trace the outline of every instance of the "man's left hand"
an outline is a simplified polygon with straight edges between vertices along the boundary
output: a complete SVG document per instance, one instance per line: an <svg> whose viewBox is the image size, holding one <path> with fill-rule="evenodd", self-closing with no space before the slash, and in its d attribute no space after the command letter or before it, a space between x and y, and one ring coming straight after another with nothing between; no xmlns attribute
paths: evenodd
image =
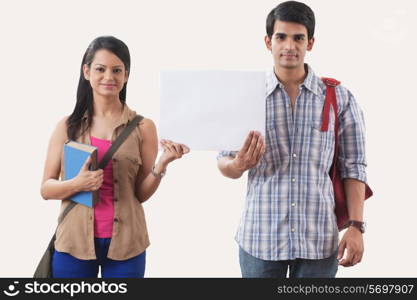
<svg viewBox="0 0 417 300"><path fill-rule="evenodd" d="M363 256L364 250L364 246L362 234L357 228L353 227L349 227L345 233L339 245L338 255L337 259L339 260L339 265L346 267L350 267L355 265L361 261ZM345 249L347 252L346 256L344 259Z"/></svg>

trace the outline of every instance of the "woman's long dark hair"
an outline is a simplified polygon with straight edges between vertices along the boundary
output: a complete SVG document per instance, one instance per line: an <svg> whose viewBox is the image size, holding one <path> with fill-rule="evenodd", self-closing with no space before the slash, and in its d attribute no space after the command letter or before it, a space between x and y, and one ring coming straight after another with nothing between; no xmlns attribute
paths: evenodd
<svg viewBox="0 0 417 300"><path fill-rule="evenodd" d="M116 55L124 64L125 68L129 75L130 67L130 55L129 50L125 43L118 39L112 36L102 36L93 40L88 47L83 57L81 66L80 75L77 91L77 98L75 107L72 113L67 120L67 134L69 139L76 140L77 136L82 135L82 132L78 135L76 134L81 131L82 118L86 111L88 111L88 122L87 127L83 128L83 132L91 127L93 114L94 114L93 97L93 92L89 81L85 79L83 72L83 67L85 64L90 67L96 52L101 49L105 49ZM124 105L126 101L126 82L119 94L120 101Z"/></svg>

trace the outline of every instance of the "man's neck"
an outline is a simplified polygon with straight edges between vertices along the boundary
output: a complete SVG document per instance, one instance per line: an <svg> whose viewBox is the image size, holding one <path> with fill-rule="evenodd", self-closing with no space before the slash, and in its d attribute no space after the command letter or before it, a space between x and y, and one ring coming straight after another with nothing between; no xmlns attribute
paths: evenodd
<svg viewBox="0 0 417 300"><path fill-rule="evenodd" d="M305 79L307 75L307 66L302 65L298 68L290 69L277 66L274 66L274 70L275 74L280 82L285 86L290 86L299 85L304 82Z"/></svg>

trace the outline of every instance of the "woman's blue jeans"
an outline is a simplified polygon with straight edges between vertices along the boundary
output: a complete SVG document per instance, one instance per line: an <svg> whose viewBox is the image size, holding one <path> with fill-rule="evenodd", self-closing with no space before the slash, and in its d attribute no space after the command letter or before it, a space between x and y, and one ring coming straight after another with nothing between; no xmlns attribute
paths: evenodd
<svg viewBox="0 0 417 300"><path fill-rule="evenodd" d="M95 238L95 248L97 260L81 260L74 257L67 253L59 252L55 250L52 260L52 276L55 278L97 278L99 269L101 266L101 278L144 278L146 257L146 253L144 252L135 257L123 261L119 261L108 259L107 256L111 238Z"/></svg>

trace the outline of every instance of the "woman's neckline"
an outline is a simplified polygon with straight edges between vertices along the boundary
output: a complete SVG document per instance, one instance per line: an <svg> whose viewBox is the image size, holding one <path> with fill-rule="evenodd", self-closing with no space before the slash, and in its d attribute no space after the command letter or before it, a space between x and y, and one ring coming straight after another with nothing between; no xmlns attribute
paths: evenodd
<svg viewBox="0 0 417 300"><path fill-rule="evenodd" d="M90 138L103 141L110 142L111 142L111 140L103 139L95 137L91 135L90 134Z"/></svg>

